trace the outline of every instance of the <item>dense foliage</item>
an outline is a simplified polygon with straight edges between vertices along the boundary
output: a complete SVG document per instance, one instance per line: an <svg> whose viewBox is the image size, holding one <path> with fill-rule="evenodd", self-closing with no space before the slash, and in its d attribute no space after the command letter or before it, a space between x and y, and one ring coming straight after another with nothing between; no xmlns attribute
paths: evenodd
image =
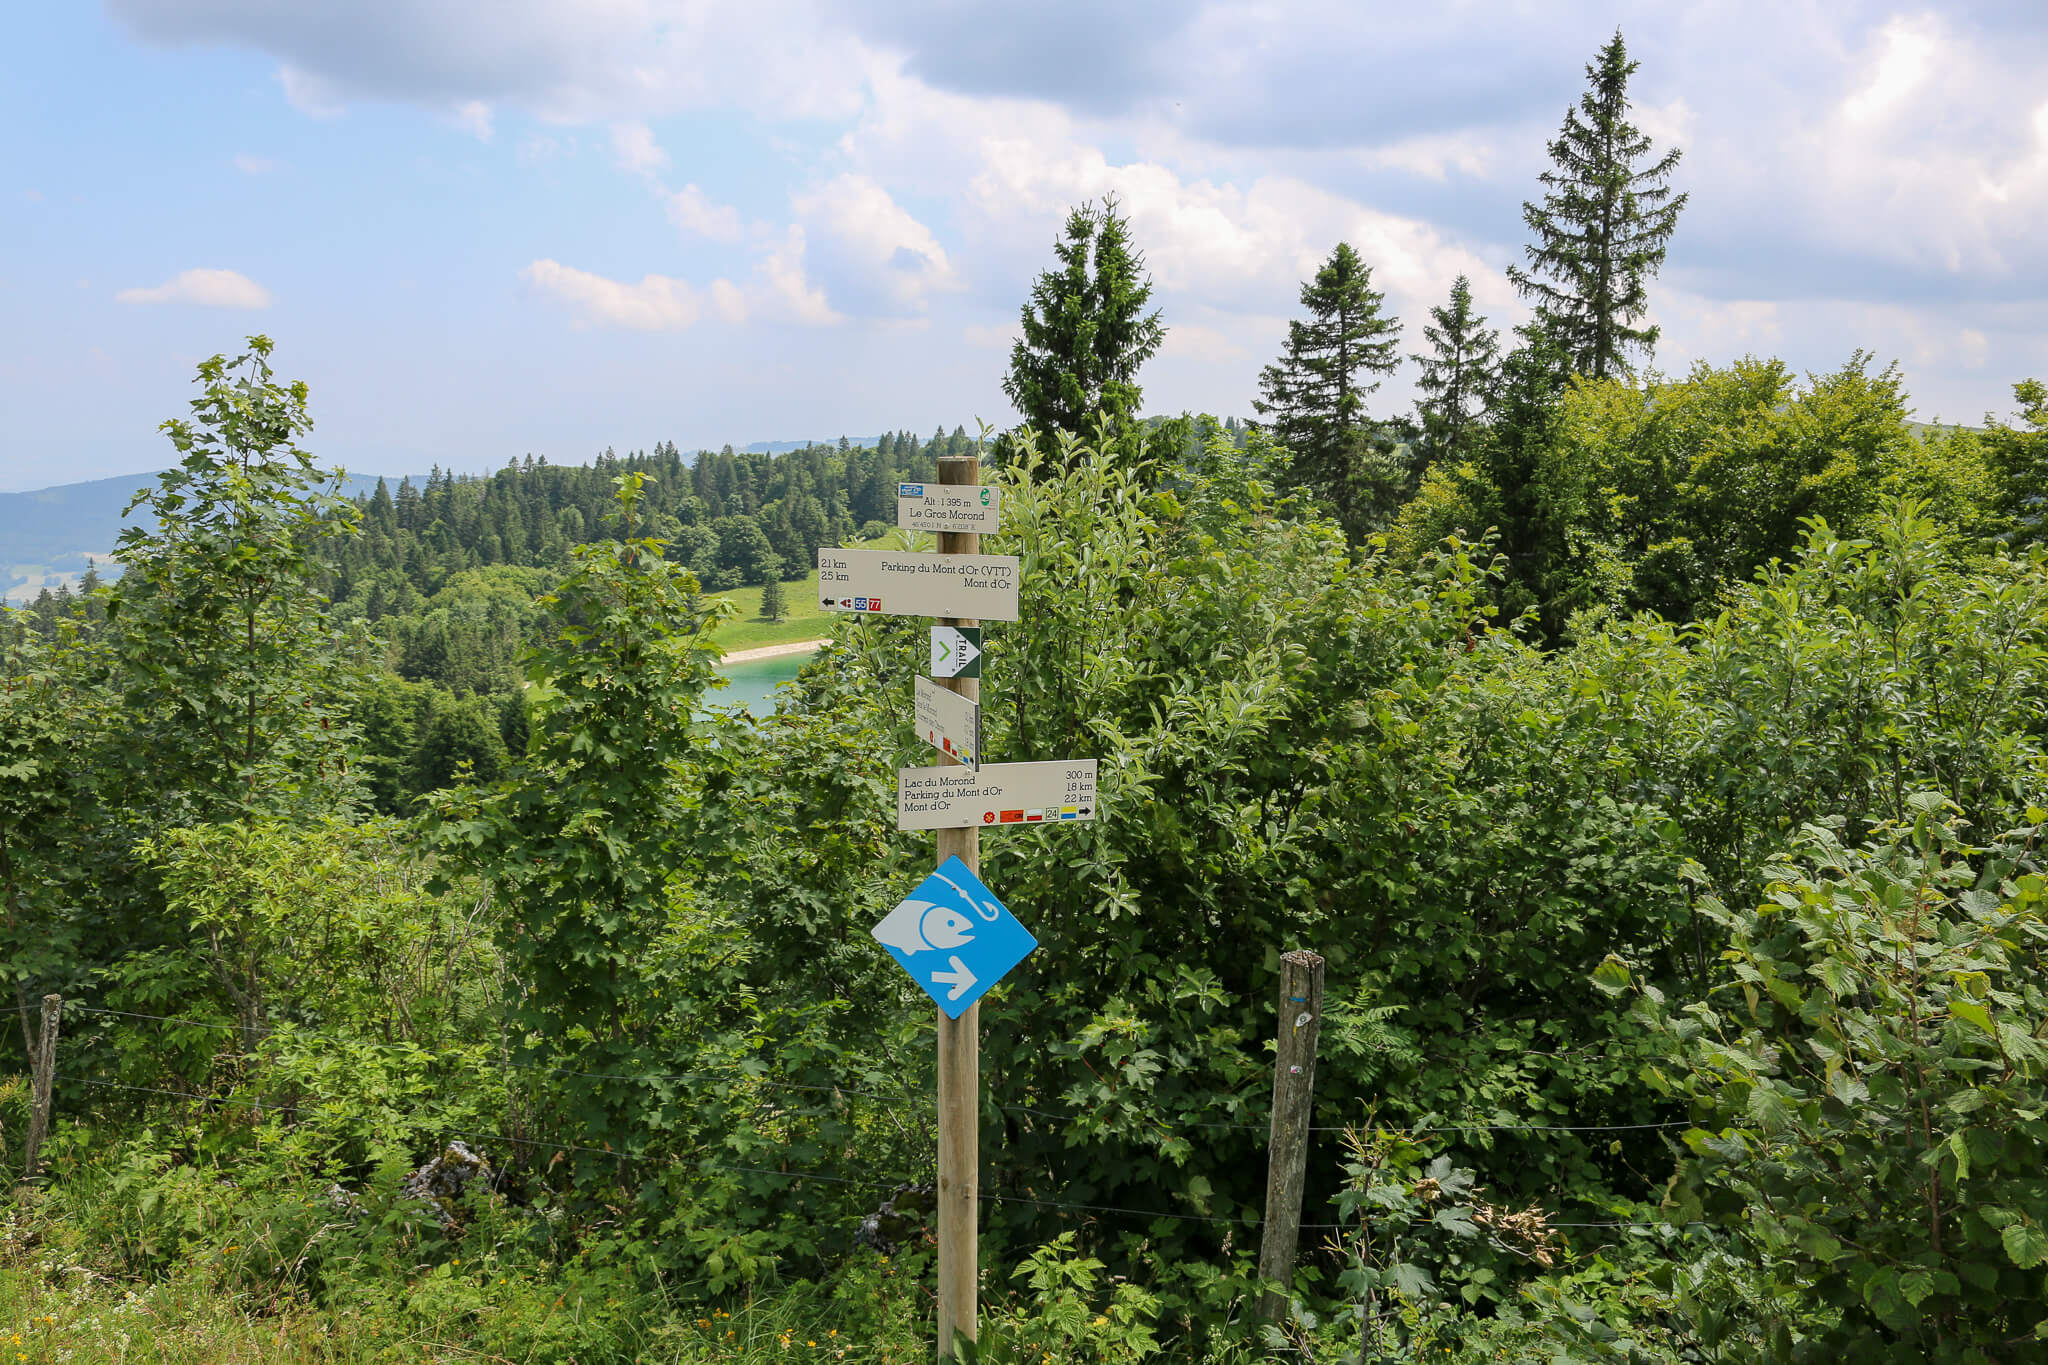
<svg viewBox="0 0 2048 1365"><path fill-rule="evenodd" d="M982 873L1041 942L983 1009L984 1332L975 1358L1018 1363L1252 1359L1612 1362L2023 1361L2048 1358L2048 901L2048 553L2039 546L2048 415L2039 381L2016 383L2017 418L1975 430L1914 425L1900 375L1863 354L1803 380L1769 358L1627 377L1637 286L1618 276L1604 342L1553 308L1504 356L1462 286L1436 311L1417 420L1369 419L1351 377L1393 354L1365 263L1342 247L1312 289L1281 387L1421 479L1410 495L1370 499L1316 429L1136 419L1135 367L1158 341L1112 204L1078 216L1037 307L1057 419L1004 435L1002 530L982 546L1022 561L1021 619L984 625L983 752L989 760L1099 759L1099 819L989 830ZM894 830L895 770L928 756L907 723L924 622L849 614L761 721L707 704L734 609L717 590L796 577L818 545L887 532L888 484L967 444L965 433L769 456L655 453L386 487L350 503L307 449L309 398L250 350L209 360L118 580L0 615L0 948L19 1021L0 1041L0 1137L19 1130L42 993L65 996L49 1168L0 1214L0 1302L54 1358L101 1358L146 1314L153 1359L909 1360L929 1357L934 1012L866 931L930 870L932 843ZM1327 959L1301 1256L1291 1285L1258 1281L1278 956L1300 947ZM1616 36L1583 114L1617 117L1629 65ZM1083 363L1092 308L1111 303L1122 340ZM1107 223L1121 292L1095 297ZM1282 1321L1255 1320L1267 1290L1292 1303Z"/></svg>

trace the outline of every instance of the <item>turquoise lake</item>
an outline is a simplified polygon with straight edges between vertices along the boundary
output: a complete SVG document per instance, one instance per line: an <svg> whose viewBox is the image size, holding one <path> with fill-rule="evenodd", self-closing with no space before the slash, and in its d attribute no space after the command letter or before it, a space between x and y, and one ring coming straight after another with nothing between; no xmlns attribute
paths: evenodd
<svg viewBox="0 0 2048 1365"><path fill-rule="evenodd" d="M728 686L707 694L706 700L717 706L743 705L757 717L765 717L774 710L774 689L781 684L793 680L804 663L812 657L810 653L799 653L723 666L717 672L728 680Z"/></svg>

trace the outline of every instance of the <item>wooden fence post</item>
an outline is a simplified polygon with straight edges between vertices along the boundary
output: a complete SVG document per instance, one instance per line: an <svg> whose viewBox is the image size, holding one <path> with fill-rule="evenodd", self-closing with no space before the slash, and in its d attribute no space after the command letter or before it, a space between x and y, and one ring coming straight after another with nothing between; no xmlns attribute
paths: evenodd
<svg viewBox="0 0 2048 1365"><path fill-rule="evenodd" d="M61 1014L62 996L54 993L45 995L42 1002L41 1026L32 1063L32 1107L24 1154L23 1179L33 1178L38 1170L41 1146L47 1134L51 1112L57 1038Z"/></svg>
<svg viewBox="0 0 2048 1365"><path fill-rule="evenodd" d="M1289 1312L1291 1279L1297 1251L1312 1112L1314 1070L1324 987L1324 958L1307 950L1282 954L1277 1049L1269 1149L1269 1177L1258 1271L1260 1279L1280 1286L1261 1294L1260 1315L1270 1321L1283 1321Z"/></svg>

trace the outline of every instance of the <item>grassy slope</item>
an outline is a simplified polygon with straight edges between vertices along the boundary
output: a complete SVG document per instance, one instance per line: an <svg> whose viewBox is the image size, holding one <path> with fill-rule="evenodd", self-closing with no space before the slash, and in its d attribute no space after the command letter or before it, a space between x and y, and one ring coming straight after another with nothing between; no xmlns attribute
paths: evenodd
<svg viewBox="0 0 2048 1365"><path fill-rule="evenodd" d="M781 621L770 623L760 616L761 587L742 587L718 595L732 599L741 608L739 617L718 627L716 638L728 653L765 646L821 639L830 636L833 614L818 609L818 574L814 568L803 581L784 583L785 614ZM860 543L865 548L894 548L906 542L893 532ZM930 549L930 538L920 533L907 541L913 549Z"/></svg>
<svg viewBox="0 0 2048 1365"><path fill-rule="evenodd" d="M728 653L764 646L820 639L830 634L831 618L818 607L817 574L815 568L804 581L784 583L785 613L780 622L769 622L760 615L761 587L742 587L718 595L734 601L740 607L740 616L717 627L715 638Z"/></svg>

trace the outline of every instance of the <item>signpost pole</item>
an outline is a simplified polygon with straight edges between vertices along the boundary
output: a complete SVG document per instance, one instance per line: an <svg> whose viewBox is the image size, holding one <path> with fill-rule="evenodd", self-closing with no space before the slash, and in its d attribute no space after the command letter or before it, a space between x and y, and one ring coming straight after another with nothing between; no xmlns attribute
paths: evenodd
<svg viewBox="0 0 2048 1365"><path fill-rule="evenodd" d="M979 1156L979 1006L976 1002L955 1021L940 1011L937 1022L938 1190L937 1356L941 1363L954 1359L955 1332L978 1341L977 1315ZM955 855L979 876L979 828L937 830L936 867ZM980 483L979 455L942 456L938 462L939 484L976 486ZM938 532L939 554L977 554L981 548L979 532ZM977 676L937 679L937 685L979 703L980 680ZM940 618L940 625L977 626L977 620ZM951 755L940 755L945 765L957 763Z"/></svg>

